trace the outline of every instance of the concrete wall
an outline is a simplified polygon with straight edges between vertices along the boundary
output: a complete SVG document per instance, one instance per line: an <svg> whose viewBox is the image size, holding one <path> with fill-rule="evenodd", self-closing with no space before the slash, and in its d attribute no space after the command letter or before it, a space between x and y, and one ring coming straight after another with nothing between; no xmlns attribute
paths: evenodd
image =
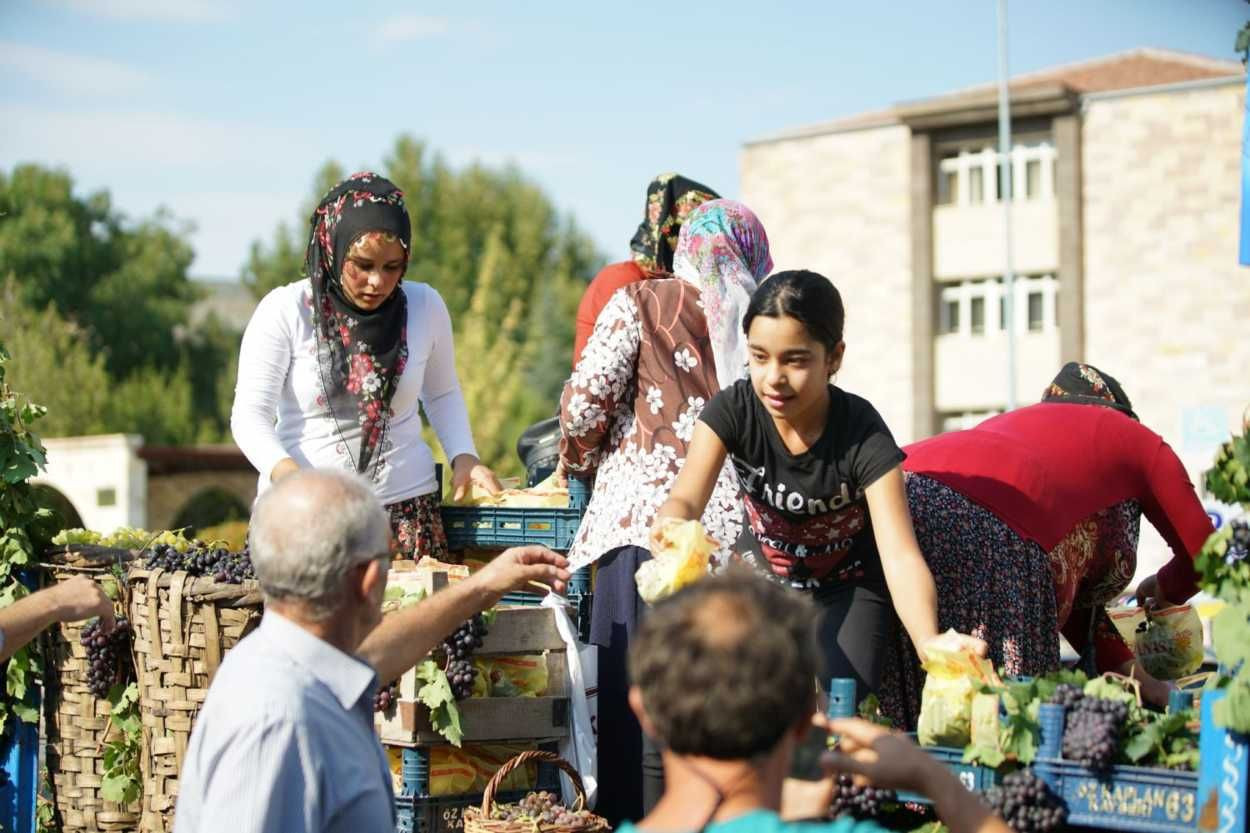
<svg viewBox="0 0 1250 833"><path fill-rule="evenodd" d="M890 126L753 145L744 149L741 161L741 199L758 214L768 233L776 269L810 268L828 276L841 291L847 311L847 355L837 384L872 401L901 443L913 439L913 374L911 306L910 143L907 127Z"/></svg>
<svg viewBox="0 0 1250 833"><path fill-rule="evenodd" d="M947 334L938 336L935 341L936 406L939 412L1000 410L1004 407L1007 372L1007 333L995 331L980 335ZM1016 344L1016 394L1018 403L1030 403L1037 400L1059 366L1060 341L1058 331L1018 333Z"/></svg>
<svg viewBox="0 0 1250 833"><path fill-rule="evenodd" d="M120 526L147 527L147 467L134 453L143 444L140 435L117 435L44 439L47 452L47 470L32 481L52 486L67 497L89 528L108 532Z"/></svg>
<svg viewBox="0 0 1250 833"><path fill-rule="evenodd" d="M1121 379L1144 423L1161 433L1184 458L1194 479L1211 463L1212 443L1192 430L1197 409L1204 408L1205 419L1234 429L1250 399L1250 270L1237 264L1245 81L1125 96L1087 98L1082 125L1085 277L1085 359ZM1161 558L1161 542L1151 533L1147 550Z"/></svg>
<svg viewBox="0 0 1250 833"><path fill-rule="evenodd" d="M210 489L221 489L237 497L249 511L257 493L257 475L250 471L205 471L153 476L150 480L148 495L148 515L153 529L170 529L179 513L191 499L201 492Z"/></svg>

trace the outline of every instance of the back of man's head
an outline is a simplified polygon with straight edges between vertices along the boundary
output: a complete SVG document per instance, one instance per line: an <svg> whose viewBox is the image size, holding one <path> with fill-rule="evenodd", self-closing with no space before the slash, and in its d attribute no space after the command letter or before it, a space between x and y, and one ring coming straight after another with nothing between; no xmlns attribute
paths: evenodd
<svg viewBox="0 0 1250 833"><path fill-rule="evenodd" d="M660 743L675 753L727 760L750 759L770 751L798 721L806 718L814 704L816 679L820 667L815 634L815 609L806 598L744 569L737 569L699 581L652 608L632 643L630 654L631 678L641 693L643 709Z"/></svg>
<svg viewBox="0 0 1250 833"><path fill-rule="evenodd" d="M259 498L253 512L249 528L249 546L258 579L267 598L301 603L311 618L327 617L338 603L344 579L351 568L387 553L390 542L389 519L368 482L356 474L341 470L303 470L282 479Z"/></svg>

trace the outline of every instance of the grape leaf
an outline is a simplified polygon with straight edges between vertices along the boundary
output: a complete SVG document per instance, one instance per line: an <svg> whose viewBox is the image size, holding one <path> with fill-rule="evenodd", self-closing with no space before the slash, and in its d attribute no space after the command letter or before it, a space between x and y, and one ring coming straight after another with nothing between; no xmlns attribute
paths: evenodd
<svg viewBox="0 0 1250 833"><path fill-rule="evenodd" d="M1226 696L1214 704L1213 714L1217 724L1239 733L1250 733L1250 682L1245 679L1245 670L1243 669L1228 687Z"/></svg>
<svg viewBox="0 0 1250 833"><path fill-rule="evenodd" d="M125 774L106 774L101 780L100 794L105 800L123 804L131 804L139 798L139 783L133 776Z"/></svg>
<svg viewBox="0 0 1250 833"><path fill-rule="evenodd" d="M1212 623L1214 648L1217 658L1225 667L1232 669L1250 659L1250 621L1247 617L1247 611L1238 605L1228 605L1216 616Z"/></svg>
<svg viewBox="0 0 1250 833"><path fill-rule="evenodd" d="M427 659L415 668L416 677L422 684L417 693L417 699L429 709L431 725L453 745L460 747L463 733L460 723L460 713L446 673L433 660Z"/></svg>

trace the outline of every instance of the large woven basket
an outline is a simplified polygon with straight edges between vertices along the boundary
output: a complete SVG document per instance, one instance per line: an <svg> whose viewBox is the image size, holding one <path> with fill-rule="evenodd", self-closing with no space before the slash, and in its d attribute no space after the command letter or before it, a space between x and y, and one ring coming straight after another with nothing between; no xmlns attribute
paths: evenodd
<svg viewBox="0 0 1250 833"><path fill-rule="evenodd" d="M578 796L574 808L579 810L585 807L586 798L583 784L577 771L566 761L554 753L540 750L530 750L519 754L500 767L486 786L480 807L473 806L465 808L463 815L463 833L606 833L612 829L605 818L591 814L591 824L577 827L572 827L518 820L510 821L491 818L495 804L495 795L501 783L513 770L530 762L552 762L569 776Z"/></svg>
<svg viewBox="0 0 1250 833"><path fill-rule="evenodd" d="M136 828L140 813L140 802L127 805L106 801L99 794L104 769L102 755L104 743L110 739L109 702L91 695L87 683L88 661L79 637L87 622L59 624L45 631L48 680L46 710L46 761L56 809L62 831L130 831ZM65 547L49 553L42 564L51 583L60 583L79 575L99 578L130 563L137 556L134 551L92 547ZM117 583L124 590L124 580Z"/></svg>
<svg viewBox="0 0 1250 833"><path fill-rule="evenodd" d="M143 805L139 828L142 833L165 833L172 829L178 783L194 721L204 703L211 680L226 653L259 624L262 612L262 598L256 581L239 585L218 583L208 578L194 578L183 572L173 573L133 569L129 575L131 620L135 635L135 653L145 751L142 757Z"/></svg>

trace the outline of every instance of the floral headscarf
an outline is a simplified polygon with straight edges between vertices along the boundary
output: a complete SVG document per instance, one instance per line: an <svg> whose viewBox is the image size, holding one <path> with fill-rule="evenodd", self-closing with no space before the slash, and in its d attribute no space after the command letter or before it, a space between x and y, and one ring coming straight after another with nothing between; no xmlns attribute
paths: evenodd
<svg viewBox="0 0 1250 833"><path fill-rule="evenodd" d="M719 384L723 390L744 377L747 362L745 338L741 330L741 323L757 285L771 270L773 265L766 232L755 214L741 202L718 199L700 205L691 213L682 227L674 256L673 265L675 275L700 288Z"/></svg>
<svg viewBox="0 0 1250 833"><path fill-rule="evenodd" d="M1129 399L1117 380L1091 365L1069 361L1061 370L1045 391L1042 398L1042 402L1063 402L1079 404L1091 404L1113 408L1137 419Z"/></svg>
<svg viewBox="0 0 1250 833"><path fill-rule="evenodd" d="M673 255L682 223L693 210L705 202L719 198L718 194L706 186L674 173L665 173L655 178L647 187L647 199L644 217L630 243L634 261L647 273L664 275L671 274L673 270Z"/></svg>
<svg viewBox="0 0 1250 833"><path fill-rule="evenodd" d="M404 248L406 269L411 235L410 222L401 191L390 181L371 172L355 173L329 191L312 214L304 268L312 289L311 305L324 403L335 422L340 441L358 432L360 438L357 452L351 456L357 471L364 474L382 458L378 453L390 415L390 402L407 360L406 325L406 298L400 281L392 295L374 310L362 310L350 301L342 289L341 272L349 247L365 234L379 231L398 239Z"/></svg>

